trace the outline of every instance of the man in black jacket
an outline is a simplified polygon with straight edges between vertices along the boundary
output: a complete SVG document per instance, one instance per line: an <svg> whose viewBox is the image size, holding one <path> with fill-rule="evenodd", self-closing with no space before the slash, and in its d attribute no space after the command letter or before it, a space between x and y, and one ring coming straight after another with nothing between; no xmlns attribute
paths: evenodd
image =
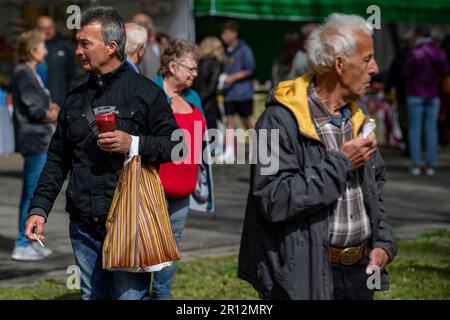
<svg viewBox="0 0 450 320"><path fill-rule="evenodd" d="M384 164L377 148L374 134L362 138L363 124L368 119L367 110L359 101L370 83L371 76L378 72L373 50L372 32L360 16L332 14L323 25L314 31L308 42L308 56L313 72L291 81L282 82L275 88L265 111L257 122L256 129L279 132L279 143L259 141L258 146L265 145L270 152L278 155L280 169L265 176L264 159L252 167L251 185L248 199L240 249L238 273L239 277L250 282L264 299L373 299L374 289L388 289L388 279L384 268L396 256L396 246L383 204Z"/></svg>
<svg viewBox="0 0 450 320"><path fill-rule="evenodd" d="M81 299L147 299L150 280L150 273L109 272L102 269L102 245L106 234L105 223L116 185L119 172L123 165L127 153L140 153L143 162L156 165L170 161L171 151L175 143L171 141L171 133L178 128L169 105L167 104L164 92L151 81L131 70L125 59L125 28L121 18L114 8L98 7L84 12L81 19L81 28L76 35L78 45L76 51L82 66L89 74L88 81L70 91L58 117L57 128L50 144L46 163L30 205L29 217L26 224L26 236L31 240L36 240L33 229L41 241L45 222L66 176L70 171L70 178L66 193L66 210L70 215L70 234L76 262L81 271ZM83 97L86 93L91 107L116 106L117 113L116 130L112 132L102 133L96 137L88 124L87 115L83 109Z"/></svg>
<svg viewBox="0 0 450 320"><path fill-rule="evenodd" d="M75 57L73 52L68 43L57 34L53 18L46 16L40 16L37 21L37 28L46 35L46 46L48 53L44 62L37 67L37 71L43 80L44 84L50 91L52 100L60 106L62 106L65 98L69 90L77 85L79 81L76 69Z"/></svg>

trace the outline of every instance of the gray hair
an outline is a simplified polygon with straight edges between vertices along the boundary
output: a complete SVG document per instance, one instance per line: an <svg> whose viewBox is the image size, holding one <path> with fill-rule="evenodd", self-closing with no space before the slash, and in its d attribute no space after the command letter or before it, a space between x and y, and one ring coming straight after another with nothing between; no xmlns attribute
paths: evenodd
<svg viewBox="0 0 450 320"><path fill-rule="evenodd" d="M198 61L201 55L201 51L199 47L194 43L184 39L175 39L164 51L161 55L160 60L161 65L158 71L158 75L162 75L164 77L170 75L169 64L171 61L175 61L181 58L187 54L192 54L195 60Z"/></svg>
<svg viewBox="0 0 450 320"><path fill-rule="evenodd" d="M343 55L349 58L354 54L356 47L356 40L354 35L354 31L361 30L371 36L373 35L373 30L362 17L356 15L352 15L333 13L319 26L315 29L308 39L306 48L309 62L309 68L312 73L317 74L321 74L329 71L333 64L337 55Z"/></svg>
<svg viewBox="0 0 450 320"><path fill-rule="evenodd" d="M81 27L93 23L98 22L101 26L102 34L105 45L109 45L114 41L117 45L116 56L121 60L125 60L125 54L126 34L124 25L123 21L121 17L115 8L109 7L100 6L98 7L94 7L87 10L82 14L81 19Z"/></svg>
<svg viewBox="0 0 450 320"><path fill-rule="evenodd" d="M135 23L128 23L125 25L126 29L126 43L125 50L127 54L131 54L135 52L138 46L142 44L146 49L148 36L147 31L144 27Z"/></svg>

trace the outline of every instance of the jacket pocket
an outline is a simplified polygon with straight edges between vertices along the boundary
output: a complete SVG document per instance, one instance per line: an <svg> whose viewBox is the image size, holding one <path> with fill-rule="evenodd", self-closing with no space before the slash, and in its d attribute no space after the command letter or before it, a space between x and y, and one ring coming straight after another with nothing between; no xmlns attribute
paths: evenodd
<svg viewBox="0 0 450 320"><path fill-rule="evenodd" d="M143 113L136 106L131 105L127 106L120 107L116 115L116 129L121 130L133 135L139 135L141 130L140 131L141 126L143 128L147 125Z"/></svg>
<svg viewBox="0 0 450 320"><path fill-rule="evenodd" d="M71 110L66 113L65 119L67 123L67 129L68 127L67 134L69 139L74 142L79 141L85 138L89 133L89 128L87 120L85 114L80 110Z"/></svg>
<svg viewBox="0 0 450 320"><path fill-rule="evenodd" d="M299 290L299 286L307 284L309 275L308 271L306 267L309 263L308 252L309 250L307 246L304 242L299 242L292 254L283 266L275 272L275 277L276 281L280 287L284 290L289 297L293 298L298 295Z"/></svg>

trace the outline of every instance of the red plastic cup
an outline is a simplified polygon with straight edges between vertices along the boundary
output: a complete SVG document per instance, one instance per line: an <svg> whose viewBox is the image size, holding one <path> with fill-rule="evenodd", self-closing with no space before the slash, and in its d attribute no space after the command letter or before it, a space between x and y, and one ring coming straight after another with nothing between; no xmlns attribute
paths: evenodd
<svg viewBox="0 0 450 320"><path fill-rule="evenodd" d="M99 132L100 133L111 132L115 130L116 116L115 111L116 107L114 106L101 106L103 107L98 107L93 109L94 113L95 113L96 121Z"/></svg>

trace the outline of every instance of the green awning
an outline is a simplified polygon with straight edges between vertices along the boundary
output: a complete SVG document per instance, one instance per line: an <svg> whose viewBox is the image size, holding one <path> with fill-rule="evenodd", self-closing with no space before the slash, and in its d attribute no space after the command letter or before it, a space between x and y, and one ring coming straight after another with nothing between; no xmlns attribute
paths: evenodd
<svg viewBox="0 0 450 320"><path fill-rule="evenodd" d="M415 23L419 22L428 23L440 23L445 24L450 23L450 0L338 0L221 0L195 0L195 4L194 11L196 16L221 16L248 19L271 20L314 21L320 20L334 12L353 14L369 17L372 13L367 13L367 8L371 5L379 5L381 12L381 23L392 22L408 22Z"/></svg>

